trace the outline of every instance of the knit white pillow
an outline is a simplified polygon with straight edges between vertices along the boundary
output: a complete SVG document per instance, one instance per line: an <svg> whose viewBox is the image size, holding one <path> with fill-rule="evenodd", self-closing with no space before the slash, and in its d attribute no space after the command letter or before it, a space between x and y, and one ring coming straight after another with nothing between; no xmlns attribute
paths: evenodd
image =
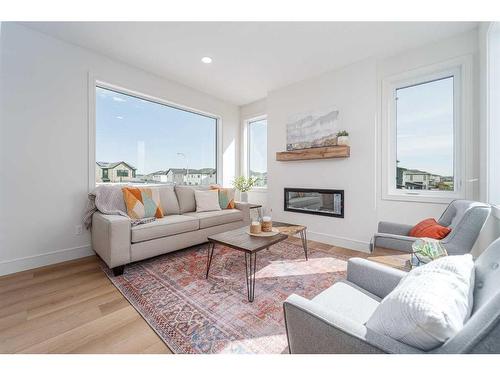
<svg viewBox="0 0 500 375"><path fill-rule="evenodd" d="M474 283L474 264L471 254L443 257L410 271L392 292L384 298L366 324L367 328L417 348L427 351L439 346L459 332L470 315L473 303L472 294Z"/></svg>
<svg viewBox="0 0 500 375"><path fill-rule="evenodd" d="M219 203L218 190L209 190L203 191L195 190L196 212L217 211L221 210Z"/></svg>

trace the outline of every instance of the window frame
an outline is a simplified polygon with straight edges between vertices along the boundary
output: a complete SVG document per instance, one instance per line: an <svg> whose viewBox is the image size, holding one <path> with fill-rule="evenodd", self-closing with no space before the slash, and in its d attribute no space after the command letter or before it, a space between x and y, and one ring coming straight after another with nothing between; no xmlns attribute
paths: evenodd
<svg viewBox="0 0 500 375"><path fill-rule="evenodd" d="M151 102L184 111L211 118L216 121L216 132L215 136L216 140L215 149L216 156L215 160L216 178L216 183L221 185L223 178L222 141L222 116L212 113L183 105L151 95L147 94L142 91L132 89L121 86L99 78L90 71L88 77L88 142L89 148L88 157L89 161L88 174L88 191L91 192L97 185L95 179L96 165L96 88L98 87ZM147 186L151 184L139 184L142 186ZM131 181L126 184L133 184Z"/></svg>
<svg viewBox="0 0 500 375"><path fill-rule="evenodd" d="M460 58L409 71L382 79L382 138L382 181L382 199L416 202L443 203L448 203L455 199L463 198L469 195L468 188L466 183L467 171L471 169L468 164L470 143L465 140L471 139L470 124L471 107L470 100L471 80L470 76L471 62L471 56L465 56ZM442 79L453 76L454 94L453 102L454 120L454 140L453 149L454 157L453 162L455 191L404 190L396 188L397 131L396 114L396 90Z"/></svg>
<svg viewBox="0 0 500 375"><path fill-rule="evenodd" d="M267 116L268 115L264 114L244 120L244 143L245 147L244 153L245 157L244 170L244 174L246 178L250 178L250 127L251 123L258 122L266 119L266 128L267 126ZM265 186L253 187L251 191L267 191L268 185ZM267 144L266 146L266 153L267 151ZM267 165L266 167L266 174L267 172Z"/></svg>
<svg viewBox="0 0 500 375"><path fill-rule="evenodd" d="M485 107L486 117L485 142L484 146L485 152L485 181L485 195L484 200L492 205L492 212L495 217L500 219L500 193L498 193L500 186L500 173L498 170L499 162L497 156L500 152L500 142L499 138L500 132L500 111L495 104L500 98L500 68L497 67L500 61L500 54L497 47L500 37L500 22L493 22L489 26L486 32L486 48Z"/></svg>

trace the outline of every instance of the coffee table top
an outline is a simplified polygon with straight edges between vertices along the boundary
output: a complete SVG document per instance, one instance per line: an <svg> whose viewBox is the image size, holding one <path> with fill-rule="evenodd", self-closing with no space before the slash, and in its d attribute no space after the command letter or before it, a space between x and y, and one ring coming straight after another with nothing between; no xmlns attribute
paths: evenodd
<svg viewBox="0 0 500 375"><path fill-rule="evenodd" d="M211 242L218 243L241 251L250 252L256 252L267 248L288 238L288 235L280 233L269 237L262 237L252 236L247 233L248 226L244 226L244 227L221 233L208 236L208 240Z"/></svg>
<svg viewBox="0 0 500 375"><path fill-rule="evenodd" d="M282 233L288 235L292 235L297 234L297 233L306 229L306 226L294 224L279 222L273 222L273 228L279 229L280 233Z"/></svg>

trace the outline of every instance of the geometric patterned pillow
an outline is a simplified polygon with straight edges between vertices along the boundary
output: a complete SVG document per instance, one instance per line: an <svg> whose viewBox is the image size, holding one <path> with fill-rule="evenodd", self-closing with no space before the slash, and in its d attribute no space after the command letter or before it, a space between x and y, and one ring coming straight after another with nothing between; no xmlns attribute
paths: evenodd
<svg viewBox="0 0 500 375"><path fill-rule="evenodd" d="M122 190L128 216L133 219L138 219L154 217L159 218L163 218L164 216L160 200L159 189L146 188L124 187Z"/></svg>
<svg viewBox="0 0 500 375"><path fill-rule="evenodd" d="M211 191L212 190L217 190L218 192L219 204L222 210L223 209L234 209L235 207L235 189L233 188L225 188L221 187L218 185L214 185L210 186Z"/></svg>

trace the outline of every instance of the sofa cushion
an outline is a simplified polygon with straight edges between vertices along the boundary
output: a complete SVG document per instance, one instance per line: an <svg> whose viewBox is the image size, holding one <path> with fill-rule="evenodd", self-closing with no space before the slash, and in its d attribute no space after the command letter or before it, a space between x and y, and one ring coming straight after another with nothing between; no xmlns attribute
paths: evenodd
<svg viewBox="0 0 500 375"><path fill-rule="evenodd" d="M235 207L235 189L233 188L224 188L218 185L212 185L211 184L210 189L218 191L218 195L219 203L221 209L234 209Z"/></svg>
<svg viewBox="0 0 500 375"><path fill-rule="evenodd" d="M242 211L235 209L228 209L224 210L205 212L189 212L184 215L199 219L200 225L200 229L211 227L237 221L243 220L243 215Z"/></svg>
<svg viewBox="0 0 500 375"><path fill-rule="evenodd" d="M158 187L160 194L160 201L163 211L164 215L176 215L180 214L180 209L176 194L173 186L162 185Z"/></svg>
<svg viewBox="0 0 500 375"><path fill-rule="evenodd" d="M169 236L186 232L198 230L199 228L199 220L194 217L182 215L170 215L150 223L138 225L139 226L132 227L131 232L132 234L131 239L132 243L150 240L152 239Z"/></svg>
<svg viewBox="0 0 500 375"><path fill-rule="evenodd" d="M196 212L201 212L218 211L222 210L219 204L218 193L216 190L211 190L203 191L195 190Z"/></svg>
<svg viewBox="0 0 500 375"><path fill-rule="evenodd" d="M328 310L335 311L341 315L349 317L352 320L360 324L365 324L379 305L381 299L374 295L345 280L343 280L336 283L315 297L312 301L324 307Z"/></svg>
<svg viewBox="0 0 500 375"><path fill-rule="evenodd" d="M163 218L163 211L160 202L159 190L157 188L141 187L140 188L134 187L124 187L122 190L128 216L132 219L138 219L154 217L159 218Z"/></svg>
<svg viewBox="0 0 500 375"><path fill-rule="evenodd" d="M196 186L196 188L189 186L175 186L175 192L177 196L181 214L188 212L192 212L196 211L196 204L194 192L196 190L206 190L209 188L206 186Z"/></svg>
<svg viewBox="0 0 500 375"><path fill-rule="evenodd" d="M384 298L365 326L369 329L420 349L427 351L439 346L459 332L470 314L473 305L474 265L471 254L466 255L442 257L423 266L411 270L391 293Z"/></svg>
<svg viewBox="0 0 500 375"><path fill-rule="evenodd" d="M430 218L424 220L420 222L411 229L408 236L415 237L423 237L437 239L443 239L451 232L451 228L440 225L434 218Z"/></svg>

